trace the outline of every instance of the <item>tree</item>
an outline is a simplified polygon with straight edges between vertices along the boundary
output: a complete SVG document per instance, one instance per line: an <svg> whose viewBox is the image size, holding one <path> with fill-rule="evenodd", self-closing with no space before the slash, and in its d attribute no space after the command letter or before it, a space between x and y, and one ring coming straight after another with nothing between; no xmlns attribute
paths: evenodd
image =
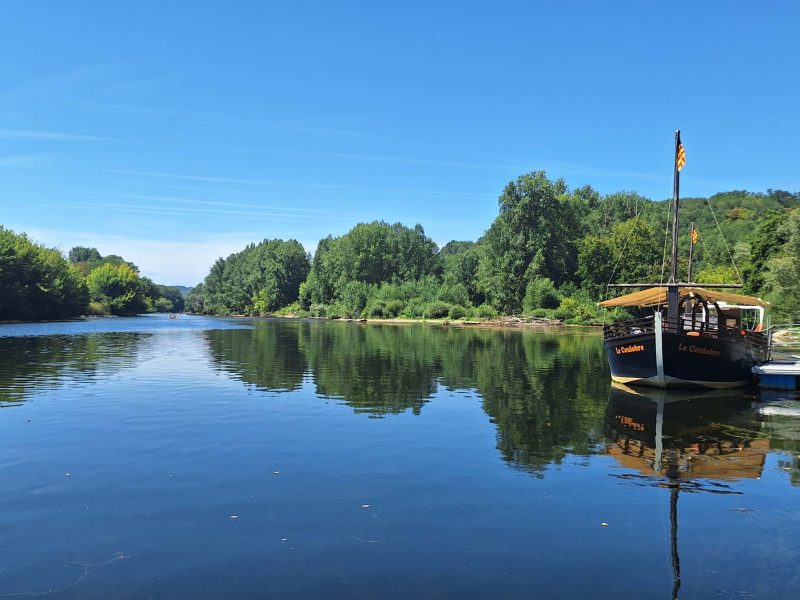
<svg viewBox="0 0 800 600"><path fill-rule="evenodd" d="M99 262L102 257L97 249L88 247L76 246L71 249L68 254L68 258L71 263L86 262Z"/></svg>
<svg viewBox="0 0 800 600"><path fill-rule="evenodd" d="M640 219L634 219L615 225L610 236L605 235L590 235L582 240L578 260L578 275L584 288L595 296L601 294L609 283L632 283L652 281L659 281L661 277L662 248L653 229Z"/></svg>
<svg viewBox="0 0 800 600"><path fill-rule="evenodd" d="M536 277L547 277L557 285L573 279L577 263L577 240L580 236L581 225L579 216L576 212L577 203L570 200L566 184L563 180L550 181L543 171L536 171L522 176L507 185L499 199L500 213L482 239L486 247L479 269L480 285L488 300L498 309L507 312L517 312L521 309L527 283Z"/></svg>
<svg viewBox="0 0 800 600"><path fill-rule="evenodd" d="M140 290L140 281L137 273L128 264L118 264L106 263L93 270L86 279L92 300L107 305L111 313L115 315L126 316L134 315L147 309L144 298Z"/></svg>
<svg viewBox="0 0 800 600"><path fill-rule="evenodd" d="M300 284L308 277L310 266L307 254L301 244L295 240L265 240L258 244L250 244L242 251L216 261L201 286L197 287L190 295L188 304L191 311L222 315L239 314L267 314L298 300Z"/></svg>
<svg viewBox="0 0 800 600"><path fill-rule="evenodd" d="M36 244L23 234L17 234L0 226L0 320L28 320L59 319L77 316L85 313L88 300L87 288L79 272L70 265L59 251Z"/></svg>
<svg viewBox="0 0 800 600"><path fill-rule="evenodd" d="M440 276L443 269L443 262L437 251L436 244L427 236L420 225L410 228L398 223L391 225L382 221L377 221L370 223L361 223L339 238L326 237L319 243L307 284L311 302L325 304L341 298L347 284L354 281L369 284L392 282L412 281L428 275Z"/></svg>
<svg viewBox="0 0 800 600"><path fill-rule="evenodd" d="M800 322L800 210L794 210L783 227L782 235L788 239L783 246L779 255L771 259L768 264L769 270L767 277L772 292L770 296L777 316L789 322Z"/></svg>

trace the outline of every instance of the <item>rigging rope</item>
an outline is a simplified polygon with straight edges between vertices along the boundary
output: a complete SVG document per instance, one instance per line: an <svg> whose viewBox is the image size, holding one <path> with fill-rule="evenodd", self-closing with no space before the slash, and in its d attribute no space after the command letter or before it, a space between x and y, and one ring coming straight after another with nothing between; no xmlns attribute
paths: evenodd
<svg viewBox="0 0 800 600"><path fill-rule="evenodd" d="M710 210L715 222L733 267L740 284L743 284L743 279L736 265L729 247L718 221L712 206L709 199L706 197L706 202Z"/></svg>
<svg viewBox="0 0 800 600"><path fill-rule="evenodd" d="M613 268L606 285L606 300L609 300L610 289L610 285L619 264L624 256L630 236L625 239L622 250ZM642 212L639 207L639 200L637 199L634 204L636 212L636 214L632 228L632 232L634 231ZM642 205L644 204L645 198L642 196Z"/></svg>

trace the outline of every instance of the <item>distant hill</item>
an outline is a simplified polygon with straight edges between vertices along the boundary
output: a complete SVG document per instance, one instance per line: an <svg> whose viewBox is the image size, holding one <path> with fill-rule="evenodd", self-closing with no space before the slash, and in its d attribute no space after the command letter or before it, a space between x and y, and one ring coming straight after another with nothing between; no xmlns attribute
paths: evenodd
<svg viewBox="0 0 800 600"><path fill-rule="evenodd" d="M185 299L188 294L188 293L192 291L193 287L179 286L169 286L170 287L177 288Z"/></svg>

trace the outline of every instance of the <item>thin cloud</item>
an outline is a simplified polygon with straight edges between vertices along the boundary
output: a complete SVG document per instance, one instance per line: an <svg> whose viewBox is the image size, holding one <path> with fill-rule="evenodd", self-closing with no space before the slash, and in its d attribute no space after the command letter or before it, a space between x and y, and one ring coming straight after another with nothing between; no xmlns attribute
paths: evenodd
<svg viewBox="0 0 800 600"><path fill-rule="evenodd" d="M300 133L316 134L405 143L409 144L410 140L363 130L305 123L298 121L267 121L259 119L209 111L186 108L172 109L168 108L140 106L103 102L85 102L80 105L85 108L113 112L119 112L154 117L174 117L221 121Z"/></svg>
<svg viewBox="0 0 800 600"><path fill-rule="evenodd" d="M5 129L0 129L0 139L5 140L36 141L119 141L113 138L81 134L68 133L57 131L31 130Z"/></svg>
<svg viewBox="0 0 800 600"><path fill-rule="evenodd" d="M325 189L333 189L357 191L385 192L434 195L458 197L466 197L479 199L494 196L490 193L468 192L459 192L436 190L400 188L389 188L333 184L310 183L287 181L217 177L135 170L121 169L110 169L106 172L130 175L137 175L160 178L199 181L219 183L227 183L252 185L286 186Z"/></svg>
<svg viewBox="0 0 800 600"><path fill-rule="evenodd" d="M39 165L46 161L47 155L39 154L24 154L22 155L15 155L2 157L0 155L0 167L8 167L31 166Z"/></svg>
<svg viewBox="0 0 800 600"><path fill-rule="evenodd" d="M38 205L47 208L65 208L86 210L118 212L143 215L149 214L181 216L191 215L204 216L216 216L221 215L227 218L243 218L251 220L299 222L308 221L310 215L304 215L288 212L274 212L208 209L204 208L172 207L146 205L101 203L94 204L70 203L61 204L45 203ZM320 216L326 220L352 220L352 217L329 215Z"/></svg>
<svg viewBox="0 0 800 600"><path fill-rule="evenodd" d="M342 218L365 218L363 215L342 213L338 211L330 211L311 208L293 207L231 202L225 201L204 200L167 196L136 194L92 192L96 195L111 196L125 198L162 201L185 204L215 206L221 206L235 208L251 208L261 210L274 210L283 211L287 213L296 213L315 214L328 217L330 216Z"/></svg>

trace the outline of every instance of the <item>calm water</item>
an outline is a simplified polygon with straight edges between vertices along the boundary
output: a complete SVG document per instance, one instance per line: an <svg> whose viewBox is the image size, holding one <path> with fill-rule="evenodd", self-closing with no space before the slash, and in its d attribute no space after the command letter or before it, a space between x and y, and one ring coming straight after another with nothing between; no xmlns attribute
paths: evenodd
<svg viewBox="0 0 800 600"><path fill-rule="evenodd" d="M337 323L142 317L75 323L0 326L0 599L47 595L56 598L670 598L676 591L681 598L796 598L800 587L800 402L789 396L760 397L754 392L701 397L641 396L611 386L600 339L594 332L548 333Z"/></svg>

